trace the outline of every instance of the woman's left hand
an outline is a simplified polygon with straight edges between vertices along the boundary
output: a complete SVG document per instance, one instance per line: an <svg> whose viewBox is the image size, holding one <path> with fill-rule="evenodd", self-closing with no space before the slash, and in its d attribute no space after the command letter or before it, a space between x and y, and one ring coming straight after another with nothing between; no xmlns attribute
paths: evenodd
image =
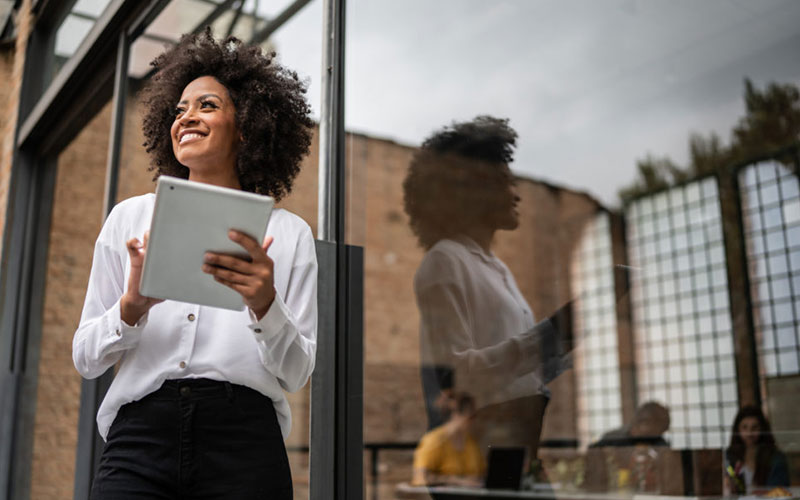
<svg viewBox="0 0 800 500"><path fill-rule="evenodd" d="M229 238L243 247L251 257L252 262L240 257L211 252L206 252L204 260L203 271L214 276L215 280L233 289L241 295L245 303L255 314L259 320L266 314L272 304L276 294L274 286L274 261L267 255L267 251L273 241L273 237L269 236L264 241L263 245L259 245L257 241L247 235L232 229L229 233Z"/></svg>

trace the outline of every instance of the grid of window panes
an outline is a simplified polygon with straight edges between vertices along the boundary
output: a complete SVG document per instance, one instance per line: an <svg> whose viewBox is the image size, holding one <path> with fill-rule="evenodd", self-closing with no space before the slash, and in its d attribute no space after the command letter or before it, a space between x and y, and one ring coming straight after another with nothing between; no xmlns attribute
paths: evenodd
<svg viewBox="0 0 800 500"><path fill-rule="evenodd" d="M800 374L800 276L800 192L797 175L788 168L777 162L769 161L746 167L739 175L752 301L761 373L766 376L779 376Z"/></svg>
<svg viewBox="0 0 800 500"><path fill-rule="evenodd" d="M586 445L598 439L604 432L622 426L619 365L613 267L609 215L604 213L597 216L584 230L580 244L574 256L571 268L573 292L578 298L575 303L575 333L579 340L575 364L578 381L578 426L581 445Z"/></svg>
<svg viewBox="0 0 800 500"><path fill-rule="evenodd" d="M659 401L670 409L671 425L668 436L673 446L680 448L723 447L725 430L734 418L738 403L724 243L717 181L711 177L637 200L626 211L629 256L632 268L632 300L636 354L638 402Z"/></svg>

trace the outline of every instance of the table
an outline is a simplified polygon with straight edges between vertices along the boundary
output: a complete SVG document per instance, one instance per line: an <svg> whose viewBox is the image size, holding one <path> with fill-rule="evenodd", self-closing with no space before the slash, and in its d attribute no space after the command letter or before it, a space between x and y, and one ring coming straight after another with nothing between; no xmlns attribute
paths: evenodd
<svg viewBox="0 0 800 500"><path fill-rule="evenodd" d="M512 500L526 499L549 500L668 500L763 500L767 497L741 496L726 497L720 496L673 496L649 494L640 494L620 492L600 493L594 493L579 491L554 491L548 487L530 491L490 490L483 488L471 488L452 486L412 486L406 483L400 483L395 490L395 498L407 500ZM794 494L793 498L800 498L800 488L793 487L788 489Z"/></svg>

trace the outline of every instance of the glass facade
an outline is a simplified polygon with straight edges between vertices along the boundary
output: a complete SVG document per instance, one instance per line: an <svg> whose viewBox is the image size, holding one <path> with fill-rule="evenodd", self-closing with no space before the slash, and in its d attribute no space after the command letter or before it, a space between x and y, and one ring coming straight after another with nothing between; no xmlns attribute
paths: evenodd
<svg viewBox="0 0 800 500"><path fill-rule="evenodd" d="M579 436L581 444L585 446L596 441L607 431L623 425L618 336L616 313L614 260L613 259L609 215L604 213L598 216L588 224L573 259L572 280L574 292L577 297L575 333L579 340L575 367L578 383L577 395Z"/></svg>
<svg viewBox="0 0 800 500"><path fill-rule="evenodd" d="M53 51L55 60L53 75L57 74L63 64L73 56L98 19L110 2L110 0L77 0L69 11L56 31Z"/></svg>
<svg viewBox="0 0 800 500"><path fill-rule="evenodd" d="M670 436L672 444L681 448L723 447L725 438L724 432L735 415L738 403L726 266L719 195L716 179L707 178L632 203L626 213L629 227L628 246L633 269L632 297L637 363L638 394L640 401L655 400L668 405L671 416Z"/></svg>
<svg viewBox="0 0 800 500"><path fill-rule="evenodd" d="M800 374L800 195L797 175L787 166L775 161L768 161L746 167L739 173L746 244L751 288L750 295L752 301L758 348L760 373L765 377L790 376Z"/></svg>

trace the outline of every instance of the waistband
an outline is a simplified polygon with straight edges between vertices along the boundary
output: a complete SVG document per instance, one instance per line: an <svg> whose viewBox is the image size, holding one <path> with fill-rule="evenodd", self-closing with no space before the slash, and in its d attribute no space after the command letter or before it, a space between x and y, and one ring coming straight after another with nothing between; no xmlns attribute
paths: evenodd
<svg viewBox="0 0 800 500"><path fill-rule="evenodd" d="M161 387L142 399L168 399L172 400L179 399L231 398L248 398L263 399L267 402L271 402L270 398L249 387L225 381L220 381L202 378L189 378L185 379L172 379L164 381Z"/></svg>

